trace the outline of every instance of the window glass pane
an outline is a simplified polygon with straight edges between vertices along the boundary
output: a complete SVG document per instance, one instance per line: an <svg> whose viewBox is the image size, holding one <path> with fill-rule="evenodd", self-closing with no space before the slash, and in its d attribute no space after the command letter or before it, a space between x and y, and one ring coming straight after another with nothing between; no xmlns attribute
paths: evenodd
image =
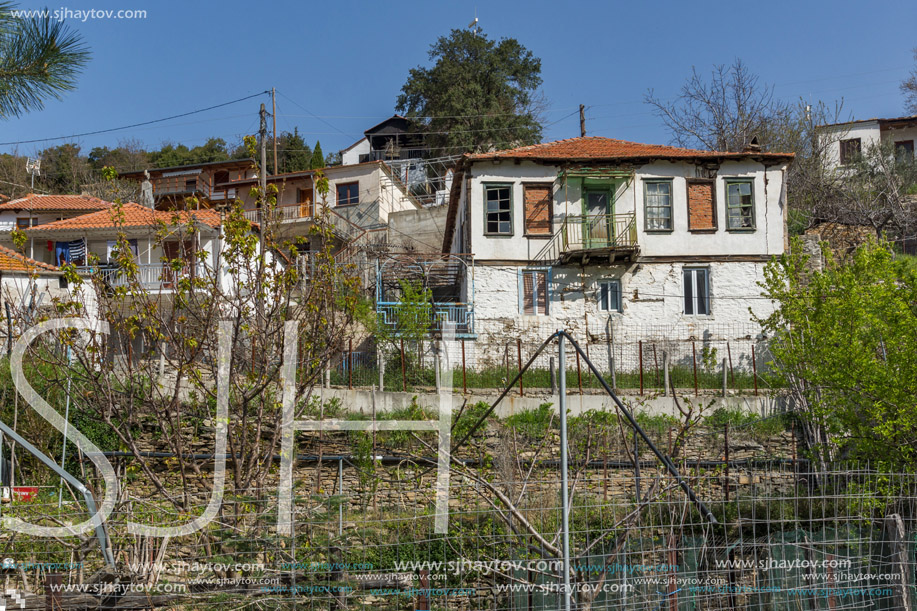
<svg viewBox="0 0 917 611"><path fill-rule="evenodd" d="M694 314L694 302L693 295L694 297L693 282L693 270L684 270L683 275L684 283L684 313L689 315Z"/></svg>
<svg viewBox="0 0 917 611"><path fill-rule="evenodd" d="M485 190L485 203L486 229L488 233L511 234L511 214L510 191L510 187L490 187Z"/></svg>
<svg viewBox="0 0 917 611"><path fill-rule="evenodd" d="M707 270L702 270L695 270L697 299L697 315L705 315L709 314L709 307L707 275Z"/></svg>
<svg viewBox="0 0 917 611"><path fill-rule="evenodd" d="M609 310L609 283L600 283L600 296L599 301L601 310L605 311Z"/></svg>

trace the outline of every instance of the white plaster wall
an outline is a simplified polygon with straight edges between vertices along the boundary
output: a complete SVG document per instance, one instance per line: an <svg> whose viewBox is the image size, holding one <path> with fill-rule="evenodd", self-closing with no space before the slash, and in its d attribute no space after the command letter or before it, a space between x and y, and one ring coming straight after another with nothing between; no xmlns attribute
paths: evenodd
<svg viewBox="0 0 917 611"><path fill-rule="evenodd" d="M370 153L370 144L368 139L364 137L364 138L347 149L341 152L342 165L353 165L360 162L359 157L362 155Z"/></svg>
<svg viewBox="0 0 917 611"><path fill-rule="evenodd" d="M878 121L868 121L860 123L845 124L826 127L821 130L822 135L828 145L826 150L827 154L827 162L830 167L840 167L840 141L849 139L860 138L863 152L867 150L869 146L874 146L880 142L880 131Z"/></svg>
<svg viewBox="0 0 917 611"><path fill-rule="evenodd" d="M637 237L641 256L732 255L775 255L784 252L784 219L786 203L783 197L784 165L767 168L761 163L743 160L723 162L718 171L716 183L717 231L709 233L693 233L688 230L687 189L686 179L695 177L696 169L692 163L657 161L638 168L633 179L625 183L618 183L615 194L615 214L636 213ZM563 183L557 180L558 167L527 163L477 163L472 169L471 186L463 198L470 211L472 251L478 261L531 261L540 259L539 254L551 240L542 237L534 238L524 236L523 185L527 182L554 182L553 231L558 232L564 215L582 215L582 181L571 179ZM666 233L646 232L644 213L644 180L653 178L673 178L673 231ZM511 183L513 191L512 220L514 233L510 236L484 236L484 188L486 183ZM750 178L754 179L755 231L727 231L725 181L730 178Z"/></svg>

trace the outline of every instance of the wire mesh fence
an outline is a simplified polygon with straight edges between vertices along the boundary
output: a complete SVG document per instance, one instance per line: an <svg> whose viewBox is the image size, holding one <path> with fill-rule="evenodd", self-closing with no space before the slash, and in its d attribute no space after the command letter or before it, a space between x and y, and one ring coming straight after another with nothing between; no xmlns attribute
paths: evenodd
<svg viewBox="0 0 917 611"><path fill-rule="evenodd" d="M659 393L672 386L687 392L722 391L756 394L777 384L770 368L767 341L750 329L735 329L727 333L666 335L668 329L659 331L643 328L616 336L604 329L574 334L607 383L614 388L645 393ZM436 364L445 357L443 344L434 338L423 341L408 341L396 338L380 342L371 337L361 342L356 349L342 351L330 372L330 384L351 387L374 387L392 391L412 391L437 388ZM553 330L543 329L544 333L515 337L511 333L475 338L461 338L450 344L448 356L454 389L468 392L480 389L501 389L512 381ZM542 352L521 379L521 391L550 392L557 387L560 368L556 348ZM570 353L565 364L568 392L585 392L601 388L600 382L591 374L577 354Z"/></svg>

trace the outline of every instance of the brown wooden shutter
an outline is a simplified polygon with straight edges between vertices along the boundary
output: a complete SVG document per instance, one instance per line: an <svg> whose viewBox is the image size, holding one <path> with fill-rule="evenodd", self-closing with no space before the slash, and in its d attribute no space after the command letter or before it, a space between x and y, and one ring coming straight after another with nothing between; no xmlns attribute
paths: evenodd
<svg viewBox="0 0 917 611"><path fill-rule="evenodd" d="M531 272L523 272L523 297L522 295L523 311L524 314L535 314L534 287L535 274Z"/></svg>
<svg viewBox="0 0 917 611"><path fill-rule="evenodd" d="M547 314L547 299L546 272L536 272L534 275L536 283L536 309L538 314Z"/></svg>
<svg viewBox="0 0 917 611"><path fill-rule="evenodd" d="M552 213L552 184L525 184L524 189L525 229L526 235L551 235L552 231L551 223Z"/></svg>
<svg viewBox="0 0 917 611"><path fill-rule="evenodd" d="M714 182L710 180L687 180L688 216L688 227L690 231L715 231L717 227Z"/></svg>

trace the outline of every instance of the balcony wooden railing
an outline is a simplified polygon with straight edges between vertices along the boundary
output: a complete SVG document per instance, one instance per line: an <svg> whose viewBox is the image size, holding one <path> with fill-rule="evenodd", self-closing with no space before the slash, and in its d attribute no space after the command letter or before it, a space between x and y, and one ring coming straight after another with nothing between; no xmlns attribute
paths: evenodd
<svg viewBox="0 0 917 611"><path fill-rule="evenodd" d="M270 213L269 220L276 222L299 220L307 220L312 218L314 213L314 205L310 202L304 202L300 203L284 205L275 207ZM263 222L260 209L248 209L243 211L245 218L252 222L259 223Z"/></svg>

